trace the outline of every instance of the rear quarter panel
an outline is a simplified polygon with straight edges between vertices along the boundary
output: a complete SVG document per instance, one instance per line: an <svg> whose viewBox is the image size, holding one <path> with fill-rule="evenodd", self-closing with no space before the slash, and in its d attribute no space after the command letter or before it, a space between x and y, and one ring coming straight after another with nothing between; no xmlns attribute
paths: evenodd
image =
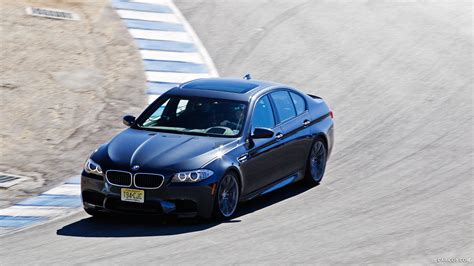
<svg viewBox="0 0 474 266"><path fill-rule="evenodd" d="M328 148L328 158L332 151L334 144L334 122L332 118L328 115L330 112L330 108L323 99L315 96L311 96L307 95L307 98L309 113L311 121L321 120L318 122L313 124L310 128L311 134L314 136L320 135L326 140Z"/></svg>

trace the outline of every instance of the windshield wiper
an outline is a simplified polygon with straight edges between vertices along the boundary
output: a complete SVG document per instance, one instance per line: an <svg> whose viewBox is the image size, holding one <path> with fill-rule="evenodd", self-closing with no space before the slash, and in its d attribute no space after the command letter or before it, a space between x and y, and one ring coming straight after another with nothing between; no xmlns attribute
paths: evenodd
<svg viewBox="0 0 474 266"><path fill-rule="evenodd" d="M180 131L169 129L156 128L150 127L145 127L137 125L137 127L138 129L147 130L158 132L174 133L178 133L178 134L182 132L183 131Z"/></svg>
<svg viewBox="0 0 474 266"><path fill-rule="evenodd" d="M138 125L136 125L138 129L154 131L158 132L173 133L177 134L205 136L212 137L224 137L229 138L236 137L236 135L225 135L213 133L199 132L189 130L191 129L176 130L160 128L149 127L145 127Z"/></svg>

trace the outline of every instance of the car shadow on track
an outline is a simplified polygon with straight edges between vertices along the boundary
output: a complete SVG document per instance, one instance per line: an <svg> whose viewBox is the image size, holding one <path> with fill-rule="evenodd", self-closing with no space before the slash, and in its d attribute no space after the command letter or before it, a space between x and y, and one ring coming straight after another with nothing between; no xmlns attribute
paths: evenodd
<svg viewBox="0 0 474 266"><path fill-rule="evenodd" d="M132 237L155 236L173 235L182 234L206 230L222 223L233 223L240 222L239 218L248 214L270 206L305 192L310 188L299 183L295 183L283 188L250 201L246 202L240 204L233 219L226 221L216 221L193 218L182 218L178 219L171 216L133 216L115 215L105 218L96 218L88 217L65 226L57 230L57 235L81 237Z"/></svg>

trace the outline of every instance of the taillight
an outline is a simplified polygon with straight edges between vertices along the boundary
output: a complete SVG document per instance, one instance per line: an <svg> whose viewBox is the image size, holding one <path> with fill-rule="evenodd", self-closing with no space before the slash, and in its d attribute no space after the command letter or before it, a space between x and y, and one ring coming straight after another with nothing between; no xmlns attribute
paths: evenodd
<svg viewBox="0 0 474 266"><path fill-rule="evenodd" d="M332 109L329 113L332 120L334 117Z"/></svg>

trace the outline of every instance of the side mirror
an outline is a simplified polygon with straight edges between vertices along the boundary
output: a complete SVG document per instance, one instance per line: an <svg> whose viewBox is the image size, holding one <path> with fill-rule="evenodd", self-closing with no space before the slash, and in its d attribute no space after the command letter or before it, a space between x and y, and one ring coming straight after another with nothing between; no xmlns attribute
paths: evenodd
<svg viewBox="0 0 474 266"><path fill-rule="evenodd" d="M272 138L274 134L274 133L271 129L265 128L257 128L259 127L255 128L252 134L251 133L251 138L255 139Z"/></svg>
<svg viewBox="0 0 474 266"><path fill-rule="evenodd" d="M129 127L133 125L135 122L135 117L131 115L125 115L123 118L123 124Z"/></svg>

